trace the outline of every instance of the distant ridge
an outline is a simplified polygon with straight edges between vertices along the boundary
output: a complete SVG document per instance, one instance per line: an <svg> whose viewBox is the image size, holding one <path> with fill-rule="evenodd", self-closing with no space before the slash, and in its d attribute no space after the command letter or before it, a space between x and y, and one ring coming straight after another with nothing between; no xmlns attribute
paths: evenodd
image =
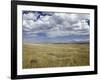
<svg viewBox="0 0 100 80"><path fill-rule="evenodd" d="M28 43L23 43L26 44L89 44L89 42L26 42Z"/></svg>

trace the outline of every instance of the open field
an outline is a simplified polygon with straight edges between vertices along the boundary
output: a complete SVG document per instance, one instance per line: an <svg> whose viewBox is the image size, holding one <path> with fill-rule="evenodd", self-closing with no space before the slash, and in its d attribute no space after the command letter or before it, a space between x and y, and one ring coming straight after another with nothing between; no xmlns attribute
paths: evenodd
<svg viewBox="0 0 100 80"><path fill-rule="evenodd" d="M88 43L84 44L86 43L82 44L69 44L65 43L67 44L23 44L23 60L22 58L23 62L22 61L23 68L27 69L25 68L37 68L52 67L57 67L72 66L84 66L89 65L89 45Z"/></svg>

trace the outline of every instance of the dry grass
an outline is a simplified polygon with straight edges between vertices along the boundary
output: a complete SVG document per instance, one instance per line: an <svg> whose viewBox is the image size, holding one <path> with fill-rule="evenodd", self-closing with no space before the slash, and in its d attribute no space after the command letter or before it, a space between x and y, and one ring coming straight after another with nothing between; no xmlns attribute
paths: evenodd
<svg viewBox="0 0 100 80"><path fill-rule="evenodd" d="M22 65L23 63L23 68L37 68L52 67L57 67L72 66L84 66L89 65L89 44L23 44L23 60Z"/></svg>

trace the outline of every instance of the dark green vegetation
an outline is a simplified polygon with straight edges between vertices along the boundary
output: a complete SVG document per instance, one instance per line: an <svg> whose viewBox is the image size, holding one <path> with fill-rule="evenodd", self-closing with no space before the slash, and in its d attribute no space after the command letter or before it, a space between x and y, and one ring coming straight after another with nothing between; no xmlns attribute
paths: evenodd
<svg viewBox="0 0 100 80"><path fill-rule="evenodd" d="M88 43L84 44L86 43L82 44L69 44L65 43L67 44L23 44L23 60L22 65L23 63L23 68L37 68L52 67L60 67L75 66L84 66L89 65L89 45Z"/></svg>

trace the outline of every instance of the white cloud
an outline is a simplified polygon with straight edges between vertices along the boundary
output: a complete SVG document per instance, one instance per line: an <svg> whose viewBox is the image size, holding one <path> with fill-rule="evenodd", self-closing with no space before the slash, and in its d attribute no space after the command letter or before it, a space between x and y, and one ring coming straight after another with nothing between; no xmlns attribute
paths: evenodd
<svg viewBox="0 0 100 80"><path fill-rule="evenodd" d="M50 16L46 15L48 16L40 16L40 19L45 22L45 21L48 22L50 21L48 20L52 17Z"/></svg>
<svg viewBox="0 0 100 80"><path fill-rule="evenodd" d="M30 12L26 14L23 14L23 28L29 35L33 35L33 36L37 34L37 33L44 32L47 36L48 37L58 37L72 35L89 35L89 27L87 23L84 19L89 19L89 14L79 14L63 13L52 13L52 15L48 15L42 16L41 14L39 19L37 19L37 15L38 16L40 15L34 12Z"/></svg>

